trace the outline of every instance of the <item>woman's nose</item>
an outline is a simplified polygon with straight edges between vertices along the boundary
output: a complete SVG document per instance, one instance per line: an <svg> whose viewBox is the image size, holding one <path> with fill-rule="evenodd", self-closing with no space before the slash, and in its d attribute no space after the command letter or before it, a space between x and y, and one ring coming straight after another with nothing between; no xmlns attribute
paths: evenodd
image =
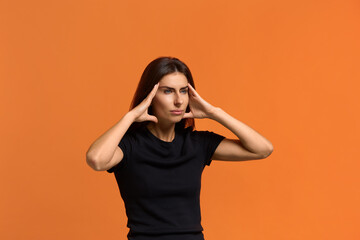
<svg viewBox="0 0 360 240"><path fill-rule="evenodd" d="M183 99L182 98L178 93L175 98L175 104L182 104L183 103Z"/></svg>

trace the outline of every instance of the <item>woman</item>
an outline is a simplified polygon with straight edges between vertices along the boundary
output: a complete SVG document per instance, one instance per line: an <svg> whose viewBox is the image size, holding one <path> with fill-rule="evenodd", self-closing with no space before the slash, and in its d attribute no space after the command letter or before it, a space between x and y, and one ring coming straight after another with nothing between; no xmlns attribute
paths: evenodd
<svg viewBox="0 0 360 240"><path fill-rule="evenodd" d="M92 144L87 152L86 159L89 166L98 171L114 172L121 196L125 204L129 230L127 237L133 240L204 240L200 209L200 199L201 175L205 165L210 165L212 160L238 161L242 160L263 159L270 155L273 150L272 144L258 133L243 123L237 120L218 107L213 106L200 97L196 91L190 70L183 62L176 58L168 57L161 57L152 61L143 72L129 111L120 121L102 135ZM233 132L239 139L228 139L214 132L194 130L194 118L207 118L215 120Z"/></svg>

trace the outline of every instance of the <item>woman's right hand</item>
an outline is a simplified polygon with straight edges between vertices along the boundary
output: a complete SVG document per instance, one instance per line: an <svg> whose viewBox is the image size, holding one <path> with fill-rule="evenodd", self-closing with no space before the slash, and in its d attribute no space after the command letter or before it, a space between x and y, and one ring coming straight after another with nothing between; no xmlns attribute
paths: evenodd
<svg viewBox="0 0 360 240"><path fill-rule="evenodd" d="M134 114L134 122L152 121L156 123L158 122L158 120L155 116L151 115L148 114L148 109L151 104L152 100L156 94L159 84L158 82L153 88L151 92L148 95L141 103L131 110L132 114Z"/></svg>

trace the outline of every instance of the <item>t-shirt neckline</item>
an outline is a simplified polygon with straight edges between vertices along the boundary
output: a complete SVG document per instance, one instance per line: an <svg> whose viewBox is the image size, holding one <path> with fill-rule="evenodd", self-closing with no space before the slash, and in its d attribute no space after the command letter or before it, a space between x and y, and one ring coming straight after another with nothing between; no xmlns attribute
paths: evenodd
<svg viewBox="0 0 360 240"><path fill-rule="evenodd" d="M176 130L175 128L175 134L174 139L170 142L164 141L155 136L145 125L144 129L145 127L145 130L151 138L158 142L162 143L163 144L169 144L169 145L174 143L176 142L178 138L178 134L179 134Z"/></svg>

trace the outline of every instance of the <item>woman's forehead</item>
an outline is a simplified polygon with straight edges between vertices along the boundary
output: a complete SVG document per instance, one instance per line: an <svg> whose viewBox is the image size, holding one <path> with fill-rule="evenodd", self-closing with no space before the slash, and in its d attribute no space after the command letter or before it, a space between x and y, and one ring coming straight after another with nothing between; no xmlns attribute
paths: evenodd
<svg viewBox="0 0 360 240"><path fill-rule="evenodd" d="M187 78L186 77L183 73L173 72L175 73L168 74L163 77L159 82L159 87L165 86L175 88L179 88L186 87L188 82Z"/></svg>

